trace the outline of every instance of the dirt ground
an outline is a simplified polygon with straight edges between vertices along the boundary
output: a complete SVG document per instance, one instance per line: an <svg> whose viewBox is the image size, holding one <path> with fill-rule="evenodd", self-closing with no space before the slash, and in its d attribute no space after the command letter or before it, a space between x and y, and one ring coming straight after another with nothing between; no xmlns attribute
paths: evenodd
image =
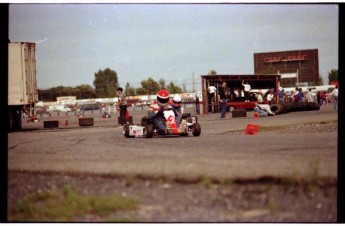
<svg viewBox="0 0 345 226"><path fill-rule="evenodd" d="M52 173L9 172L9 188L8 205L12 206L26 195L46 191L62 190L65 185L73 186L80 195L120 195L124 197L130 197L140 201L140 206L138 210L118 212L106 217L92 216L93 215L76 217L75 222L107 222L117 218L126 219L130 222L277 222L329 222L337 222L337 210L336 206L337 196L337 189L335 180L323 181L320 185L282 184L273 180L246 181L229 183L214 183L204 180L192 182L171 181L162 179L156 180L141 178L121 178L92 175L71 175Z"/></svg>

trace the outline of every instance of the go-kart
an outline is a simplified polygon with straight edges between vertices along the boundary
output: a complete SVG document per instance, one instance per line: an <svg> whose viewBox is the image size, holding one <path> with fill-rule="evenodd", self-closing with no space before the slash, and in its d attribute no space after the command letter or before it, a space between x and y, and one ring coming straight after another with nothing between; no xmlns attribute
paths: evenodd
<svg viewBox="0 0 345 226"><path fill-rule="evenodd" d="M180 136L188 136L190 133L194 136L200 136L201 132L201 126L197 121L197 117L189 114L183 114L182 117L181 122L179 127L177 127L176 122L175 114L173 110L169 109L163 111L165 128L164 130L159 130L155 124L154 121L146 117L146 116L141 119L141 125L131 124L125 124L123 129L123 133L126 138L135 137L141 137L152 138L155 134L165 136L171 135Z"/></svg>

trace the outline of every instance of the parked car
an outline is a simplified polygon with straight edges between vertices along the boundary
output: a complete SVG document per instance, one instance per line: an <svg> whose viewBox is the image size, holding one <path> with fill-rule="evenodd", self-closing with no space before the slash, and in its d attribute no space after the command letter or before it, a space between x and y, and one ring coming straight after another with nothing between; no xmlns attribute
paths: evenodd
<svg viewBox="0 0 345 226"><path fill-rule="evenodd" d="M235 109L240 109L253 110L257 101L256 99L252 99L251 97L247 103L244 98L245 97L236 97L231 100L227 101L227 110L228 112L232 112ZM265 104L269 104L269 102L268 101L264 101Z"/></svg>

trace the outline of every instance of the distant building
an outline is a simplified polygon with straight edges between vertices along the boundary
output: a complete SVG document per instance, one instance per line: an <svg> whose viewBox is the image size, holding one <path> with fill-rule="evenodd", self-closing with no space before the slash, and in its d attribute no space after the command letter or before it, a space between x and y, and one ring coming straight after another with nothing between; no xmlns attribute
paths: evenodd
<svg viewBox="0 0 345 226"><path fill-rule="evenodd" d="M319 81L319 70L318 53L318 49L310 49L306 50L302 50L284 51L276 52L254 53L254 74L280 74L282 84L306 84L312 85Z"/></svg>

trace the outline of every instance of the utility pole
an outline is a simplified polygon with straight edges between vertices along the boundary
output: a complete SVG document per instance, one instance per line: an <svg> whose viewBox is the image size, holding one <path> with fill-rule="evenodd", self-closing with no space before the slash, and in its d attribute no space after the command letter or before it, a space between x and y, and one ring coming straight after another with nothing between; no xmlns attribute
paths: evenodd
<svg viewBox="0 0 345 226"><path fill-rule="evenodd" d="M192 92L195 92L195 86L194 75L194 71L193 73L193 77L192 75L193 83L193 88Z"/></svg>

